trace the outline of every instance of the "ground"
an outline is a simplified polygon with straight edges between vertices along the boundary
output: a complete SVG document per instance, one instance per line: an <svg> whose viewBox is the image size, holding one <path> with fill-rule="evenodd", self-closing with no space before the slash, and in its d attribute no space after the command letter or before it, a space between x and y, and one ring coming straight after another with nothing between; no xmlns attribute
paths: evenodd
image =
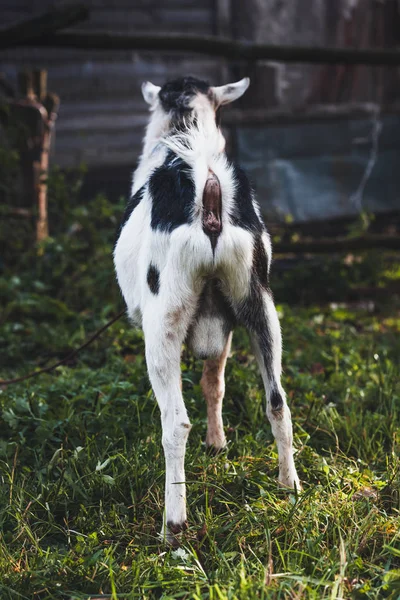
<svg viewBox="0 0 400 600"><path fill-rule="evenodd" d="M17 384L0 387L0 597L48 600L108 597L115 599L274 599L399 598L400 590L399 407L400 306L397 298L385 296L373 304L341 304L342 295L355 284L381 287L399 276L396 258L372 252L358 257L323 258L321 264L284 271L276 269L272 283L283 329L284 347L284 383L292 410L297 467L304 489L299 497L277 487L277 452L264 411L262 384L244 330L236 332L228 366L224 418L228 442L227 452L214 458L205 450L206 412L199 384L202 364L184 351L182 364L184 392L192 427L187 451L188 516L190 526L177 550L169 549L158 538L162 520L164 471L159 413L146 375L142 335L122 318L74 360L50 373ZM15 234L13 250L5 255L0 281L2 378L19 376L64 357L123 307L113 276L111 256L113 237L122 208L99 198L84 206L64 191L63 176L54 174L50 197L52 238L37 249ZM9 225L1 231L10 239L15 229Z"/></svg>

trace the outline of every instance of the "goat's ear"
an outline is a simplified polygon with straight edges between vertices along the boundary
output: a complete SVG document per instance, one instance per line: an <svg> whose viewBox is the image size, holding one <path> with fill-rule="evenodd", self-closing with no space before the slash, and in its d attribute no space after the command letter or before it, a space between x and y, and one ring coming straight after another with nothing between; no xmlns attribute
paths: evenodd
<svg viewBox="0 0 400 600"><path fill-rule="evenodd" d="M141 88L144 99L150 106L154 106L161 88L160 86L157 86L148 81L142 84Z"/></svg>
<svg viewBox="0 0 400 600"><path fill-rule="evenodd" d="M236 100L242 96L248 88L251 80L247 77L237 82L217 87L213 87L212 90L215 96L218 106L228 104Z"/></svg>

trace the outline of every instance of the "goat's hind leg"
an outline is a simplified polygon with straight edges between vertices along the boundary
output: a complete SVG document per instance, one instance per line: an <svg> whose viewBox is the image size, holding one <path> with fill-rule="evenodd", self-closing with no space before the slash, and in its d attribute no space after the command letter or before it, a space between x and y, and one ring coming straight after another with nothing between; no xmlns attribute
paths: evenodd
<svg viewBox="0 0 400 600"><path fill-rule="evenodd" d="M282 343L280 325L273 299L270 291L259 287L252 290L252 297L243 304L241 311L242 321L249 331L256 357L264 383L267 401L266 410L277 445L279 461L279 483L283 486L300 490L300 482L296 470L293 457L293 441L291 414L286 401L286 395L281 383L281 373Z"/></svg>
<svg viewBox="0 0 400 600"><path fill-rule="evenodd" d="M226 362L230 351L232 336L232 331L228 336L224 349L220 357L213 359L207 359L204 363L201 385L207 405L207 427L206 446L216 452L218 452L226 446L226 440L223 428L222 413L222 407L225 390L225 382L224 375Z"/></svg>
<svg viewBox="0 0 400 600"><path fill-rule="evenodd" d="M184 462L187 438L191 427L182 395L180 366L181 346L187 330L187 325L190 315L187 309L179 308L164 310L158 313L154 306L149 308L143 319L143 325L145 337L147 367L151 383L161 412L162 430L162 444L164 449L166 474L165 479L165 510L162 533L163 537L171 543L175 543L175 534L187 528L185 475Z"/></svg>

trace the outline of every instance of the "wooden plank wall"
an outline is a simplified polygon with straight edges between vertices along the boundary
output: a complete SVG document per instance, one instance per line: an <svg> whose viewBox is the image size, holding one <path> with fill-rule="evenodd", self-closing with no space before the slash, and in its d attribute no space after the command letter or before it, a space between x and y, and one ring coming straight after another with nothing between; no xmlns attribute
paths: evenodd
<svg viewBox="0 0 400 600"><path fill-rule="evenodd" d="M87 51L64 49L45 49L19 48L2 52L0 56L0 69L12 84L16 85L18 70L25 68L46 68L48 72L48 87L61 96L61 105L58 119L54 161L64 167L75 166L84 161L89 167L135 164L139 151L144 127L147 121L147 111L140 90L141 81L150 80L156 84L162 84L166 79L191 74L207 79L216 84L223 83L222 78L228 74L223 62L203 56L162 55L128 52ZM229 31L229 0L169 0L165 2L158 0L86 0L91 12L90 20L77 26L80 30L107 30L113 32L151 31L208 34L219 34L223 23L225 36ZM2 0L0 21L2 25L37 14L59 3L53 0Z"/></svg>
<svg viewBox="0 0 400 600"><path fill-rule="evenodd" d="M363 102L387 103L399 99L400 78L396 69L291 64L287 65L264 61L237 64L200 55L165 54L129 52L20 48L0 53L0 68L11 83L16 84L17 72L25 67L48 69L49 88L61 96L61 105L57 126L57 138L54 160L64 167L84 162L90 167L118 166L135 164L148 114L140 92L140 83L148 79L159 85L169 78L190 74L208 79L217 85L249 74L252 80L250 92L234 106L252 116L255 110L277 108L290 111L320 103ZM275 44L291 44L369 47L398 45L400 16L397 0L336 0L283 0L271 2L263 0L124 0L84 0L91 11L90 20L79 25L79 29L119 32L148 31L212 34ZM0 0L0 25L40 13L61 0ZM236 128L230 128L228 138L229 147L235 149Z"/></svg>

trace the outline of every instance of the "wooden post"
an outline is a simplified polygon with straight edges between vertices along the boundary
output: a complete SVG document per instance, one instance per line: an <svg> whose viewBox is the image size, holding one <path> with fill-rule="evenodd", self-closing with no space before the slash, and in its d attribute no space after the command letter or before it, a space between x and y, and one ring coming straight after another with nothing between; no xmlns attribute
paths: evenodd
<svg viewBox="0 0 400 600"><path fill-rule="evenodd" d="M34 101L35 97L33 86L33 75L31 71L26 70L18 73L18 89L19 95L23 98L28 98Z"/></svg>
<svg viewBox="0 0 400 600"><path fill-rule="evenodd" d="M32 73L33 90L36 97L42 103L47 93L47 70L34 70Z"/></svg>
<svg viewBox="0 0 400 600"><path fill-rule="evenodd" d="M43 106L45 107L47 114L44 133L42 140L41 158L39 164L40 168L38 181L37 194L37 207L38 213L36 227L36 238L38 242L44 240L49 234L47 203L47 186L49 163L49 158L51 143L51 138L57 116L59 101L58 97L54 94L47 94L43 99ZM42 75L41 84L46 80Z"/></svg>
<svg viewBox="0 0 400 600"><path fill-rule="evenodd" d="M49 235L47 204L47 185L51 140L59 105L59 98L55 94L47 93L47 72L42 70L24 71L18 75L20 99L10 102L10 113L15 122L22 125L22 132L17 142L20 155L23 177L25 202L31 209L33 205L36 216L36 242L42 241Z"/></svg>

